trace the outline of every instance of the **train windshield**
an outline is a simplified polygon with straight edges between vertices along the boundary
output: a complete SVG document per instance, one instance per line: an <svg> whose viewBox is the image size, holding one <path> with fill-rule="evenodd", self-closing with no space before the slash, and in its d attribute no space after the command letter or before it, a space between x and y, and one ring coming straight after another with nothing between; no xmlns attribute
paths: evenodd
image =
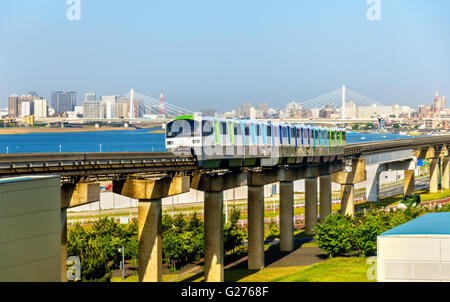
<svg viewBox="0 0 450 302"><path fill-rule="evenodd" d="M166 131L166 137L168 138L191 137L200 136L200 131L199 122L192 120L177 120L167 124Z"/></svg>

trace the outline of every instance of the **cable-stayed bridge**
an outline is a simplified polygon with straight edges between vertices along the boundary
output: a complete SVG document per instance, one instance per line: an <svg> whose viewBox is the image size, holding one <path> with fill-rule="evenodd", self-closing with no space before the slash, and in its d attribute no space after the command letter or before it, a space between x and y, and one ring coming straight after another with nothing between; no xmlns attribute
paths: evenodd
<svg viewBox="0 0 450 302"><path fill-rule="evenodd" d="M129 93L119 98L119 102L122 101L129 101L129 113L128 118L133 119L143 117L146 115L158 115L159 118L170 118L175 117L181 115L193 114L194 112L188 109L183 108L176 105L171 104L164 101L164 97L162 92L159 100L150 96L137 92L132 89Z"/></svg>
<svg viewBox="0 0 450 302"><path fill-rule="evenodd" d="M344 85L343 87L308 100L301 102L301 109L306 111L314 109L333 108L340 110L340 119L334 119L333 121L355 120L357 117L350 117L347 111L349 104L351 104L357 107L388 108L389 107L376 100L349 89ZM280 117L281 109L269 117L272 118ZM371 121L374 119L361 119L361 121Z"/></svg>

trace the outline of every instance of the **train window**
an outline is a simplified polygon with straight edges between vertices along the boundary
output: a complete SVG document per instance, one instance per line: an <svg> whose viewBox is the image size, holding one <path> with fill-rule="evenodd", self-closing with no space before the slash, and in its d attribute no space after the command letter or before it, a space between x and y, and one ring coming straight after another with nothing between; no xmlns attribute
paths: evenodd
<svg viewBox="0 0 450 302"><path fill-rule="evenodd" d="M325 132L323 131L322 130L321 135L322 140L325 140Z"/></svg>
<svg viewBox="0 0 450 302"><path fill-rule="evenodd" d="M248 136L250 135L250 131L249 127L245 127L244 132L245 130L245 135Z"/></svg>
<svg viewBox="0 0 450 302"><path fill-rule="evenodd" d="M286 127L282 127L282 135L283 137L287 137L287 131Z"/></svg>
<svg viewBox="0 0 450 302"><path fill-rule="evenodd" d="M167 135L166 133L167 138L184 137L191 137L198 136L200 135L199 126L199 122L192 120L177 120L167 124L166 131Z"/></svg>
<svg viewBox="0 0 450 302"><path fill-rule="evenodd" d="M266 133L267 131L267 136L272 136L272 130L271 126L267 126L267 130Z"/></svg>
<svg viewBox="0 0 450 302"><path fill-rule="evenodd" d="M227 135L227 127L225 122L223 122L221 123L222 131L222 135Z"/></svg>
<svg viewBox="0 0 450 302"><path fill-rule="evenodd" d="M295 138L295 128L291 128L291 132L290 130L291 134L291 137L294 138Z"/></svg>
<svg viewBox="0 0 450 302"><path fill-rule="evenodd" d="M346 132L343 132L343 140L346 141Z"/></svg>
<svg viewBox="0 0 450 302"><path fill-rule="evenodd" d="M214 134L213 123L210 121L203 121L202 124L202 136L206 137Z"/></svg>
<svg viewBox="0 0 450 302"><path fill-rule="evenodd" d="M316 130L315 133L315 138L318 139L319 137L319 130Z"/></svg>
<svg viewBox="0 0 450 302"><path fill-rule="evenodd" d="M262 135L260 133L260 127L258 124L256 127L256 135L258 136Z"/></svg>

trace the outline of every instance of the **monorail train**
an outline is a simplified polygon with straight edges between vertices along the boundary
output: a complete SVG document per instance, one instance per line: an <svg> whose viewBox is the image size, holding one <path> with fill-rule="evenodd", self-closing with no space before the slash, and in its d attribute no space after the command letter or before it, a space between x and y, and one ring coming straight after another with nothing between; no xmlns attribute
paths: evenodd
<svg viewBox="0 0 450 302"><path fill-rule="evenodd" d="M344 129L334 127L330 128L314 127L301 124L290 124L275 122L221 118L189 115L177 117L166 125L166 150L178 155L190 154L196 157L199 166L206 168L256 166L266 167L287 164L315 163L339 160L343 159L346 142L346 133Z"/></svg>

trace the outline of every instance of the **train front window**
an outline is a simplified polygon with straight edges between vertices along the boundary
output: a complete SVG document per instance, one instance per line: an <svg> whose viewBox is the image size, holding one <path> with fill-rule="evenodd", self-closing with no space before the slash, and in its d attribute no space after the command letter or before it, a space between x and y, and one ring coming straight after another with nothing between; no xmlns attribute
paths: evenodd
<svg viewBox="0 0 450 302"><path fill-rule="evenodd" d="M192 120L177 120L167 124L166 129L166 137L168 138L191 137L199 136L200 135L199 122Z"/></svg>

